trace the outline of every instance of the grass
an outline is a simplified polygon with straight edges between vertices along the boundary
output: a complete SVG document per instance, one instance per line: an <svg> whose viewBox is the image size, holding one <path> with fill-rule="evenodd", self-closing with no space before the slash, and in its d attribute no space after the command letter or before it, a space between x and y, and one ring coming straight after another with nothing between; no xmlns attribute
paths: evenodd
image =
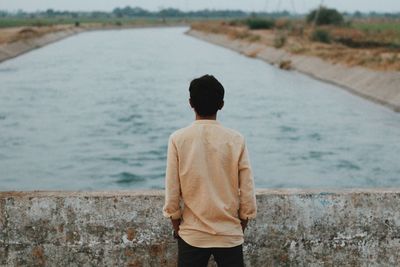
<svg viewBox="0 0 400 267"><path fill-rule="evenodd" d="M311 39L314 41L325 43L331 43L331 36L329 32L329 31L322 29L316 29L312 34Z"/></svg>
<svg viewBox="0 0 400 267"><path fill-rule="evenodd" d="M136 19L126 18L0 18L0 28L18 27L29 26L39 26L66 25L74 25L77 21L81 24L92 23L109 24L114 25L118 24L122 25L143 24L149 25L153 24L157 24L161 22L172 23L177 22L181 22L181 19L169 19L165 21L160 19L150 18L140 18Z"/></svg>
<svg viewBox="0 0 400 267"><path fill-rule="evenodd" d="M191 24L191 28L195 30L206 32L217 34L222 34L226 35L233 40L236 39L246 40L250 42L255 42L260 41L261 37L257 34L251 32L246 28L240 27L242 28L238 29L232 28L230 23L228 23L221 21L210 21L205 23L203 22L199 22L193 23Z"/></svg>
<svg viewBox="0 0 400 267"><path fill-rule="evenodd" d="M356 29L362 30L368 32L375 32L388 31L392 31L396 32L400 34L400 21L395 21L391 22L367 22L369 23L363 22L356 22L352 24L352 27Z"/></svg>
<svg viewBox="0 0 400 267"><path fill-rule="evenodd" d="M255 18L250 18L245 21L245 22L249 29L271 29L275 27L275 23L274 21L269 19Z"/></svg>
<svg viewBox="0 0 400 267"><path fill-rule="evenodd" d="M400 20L395 21L384 21L358 22L354 22L352 25L353 28L360 30L367 34L368 36L372 36L376 38L370 38L376 41L383 41L387 43L391 43L396 47L400 46Z"/></svg>

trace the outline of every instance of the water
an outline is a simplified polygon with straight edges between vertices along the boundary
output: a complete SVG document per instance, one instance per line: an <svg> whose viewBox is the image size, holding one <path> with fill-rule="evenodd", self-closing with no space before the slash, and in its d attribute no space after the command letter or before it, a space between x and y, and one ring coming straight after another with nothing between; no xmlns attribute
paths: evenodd
<svg viewBox="0 0 400 267"><path fill-rule="evenodd" d="M0 191L9 190L55 189L60 190L99 190L145 188L163 189L168 134L176 129L188 125L195 118L188 104L188 87L190 80L206 73L214 74L226 88L225 106L218 118L226 126L237 129L245 135L248 145L257 188L299 187L303 188L384 187L400 186L400 115L350 94L335 86L320 82L298 73L282 71L265 63L184 35L185 28L153 29L88 32L69 38L0 64Z"/></svg>

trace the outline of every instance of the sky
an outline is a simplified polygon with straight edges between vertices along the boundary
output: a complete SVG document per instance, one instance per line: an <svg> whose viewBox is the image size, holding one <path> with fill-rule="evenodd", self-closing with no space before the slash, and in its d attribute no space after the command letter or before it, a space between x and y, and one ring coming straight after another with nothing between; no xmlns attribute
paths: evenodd
<svg viewBox="0 0 400 267"><path fill-rule="evenodd" d="M370 1L366 0L195 0L101 0L0 0L0 10L15 11L20 9L26 11L30 11L45 10L50 8L58 10L81 11L90 11L94 10L103 11L110 11L117 7L123 7L127 6L138 7L154 11L170 7L177 8L186 11L190 10L209 9L238 9L246 11L267 11L269 12L286 10L297 13L305 13L322 3L326 6L335 8L341 11L353 12L358 10L364 12L376 11L379 12L400 12L400 0L374 0Z"/></svg>

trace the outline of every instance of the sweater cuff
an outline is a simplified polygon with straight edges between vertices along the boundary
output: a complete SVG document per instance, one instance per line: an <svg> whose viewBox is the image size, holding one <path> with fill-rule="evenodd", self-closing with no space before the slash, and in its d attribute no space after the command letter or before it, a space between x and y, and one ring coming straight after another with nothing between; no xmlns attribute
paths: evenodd
<svg viewBox="0 0 400 267"><path fill-rule="evenodd" d="M163 216L167 218L170 218L174 220L181 218L181 212L182 211L178 210L175 212L171 212L173 213L163 210Z"/></svg>
<svg viewBox="0 0 400 267"><path fill-rule="evenodd" d="M251 212L253 213L239 213L239 218L243 220L248 220L257 218L256 217L256 212Z"/></svg>

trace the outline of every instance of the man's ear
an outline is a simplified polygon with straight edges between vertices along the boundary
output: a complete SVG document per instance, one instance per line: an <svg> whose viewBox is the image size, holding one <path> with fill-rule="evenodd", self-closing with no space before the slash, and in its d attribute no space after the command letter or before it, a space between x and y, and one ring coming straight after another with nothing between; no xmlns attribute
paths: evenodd
<svg viewBox="0 0 400 267"><path fill-rule="evenodd" d="M224 101L222 101L218 109L221 110L222 109L224 105Z"/></svg>
<svg viewBox="0 0 400 267"><path fill-rule="evenodd" d="M189 103L192 108L194 108L191 98L189 98Z"/></svg>

